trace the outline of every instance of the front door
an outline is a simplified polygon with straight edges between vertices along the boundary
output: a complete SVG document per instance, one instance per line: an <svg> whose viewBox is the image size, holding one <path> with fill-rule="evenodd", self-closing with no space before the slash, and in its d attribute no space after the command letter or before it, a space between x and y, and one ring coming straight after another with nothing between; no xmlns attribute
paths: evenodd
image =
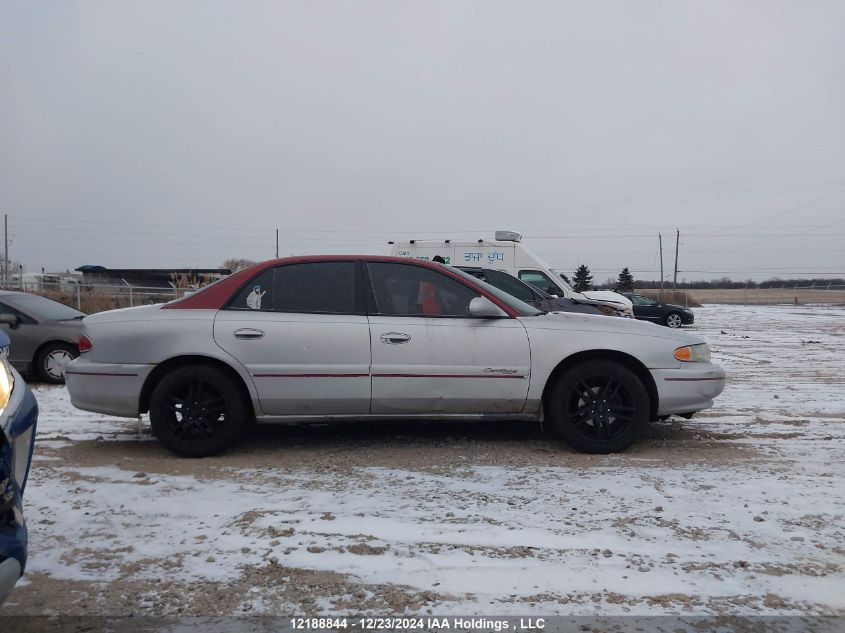
<svg viewBox="0 0 845 633"><path fill-rule="evenodd" d="M530 373L530 357L527 333L519 320L508 318L482 319L469 316L469 302L481 294L457 280L436 271L411 264L376 262L367 265L372 288L369 310L370 333L372 353L372 414L505 414L522 412L525 403Z"/></svg>
<svg viewBox="0 0 845 633"><path fill-rule="evenodd" d="M218 312L214 326L214 337L217 344L243 364L253 379L264 412L269 415L355 415L368 413L370 401L370 348L368 323L360 290L359 264L351 261L289 263L266 271L248 283L225 309Z"/></svg>

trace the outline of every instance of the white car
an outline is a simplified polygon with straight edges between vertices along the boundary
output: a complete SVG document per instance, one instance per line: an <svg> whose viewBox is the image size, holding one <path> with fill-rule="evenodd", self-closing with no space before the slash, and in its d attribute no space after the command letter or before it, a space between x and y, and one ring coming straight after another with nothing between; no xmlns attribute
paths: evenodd
<svg viewBox="0 0 845 633"><path fill-rule="evenodd" d="M433 261L435 256L448 265L480 267L506 272L550 295L581 301L589 300L602 302L630 318L634 318L631 300L621 294L611 291L590 290L577 293L559 271L554 271L535 253L523 244L521 234L511 231L496 231L494 240L481 239L473 240L417 240L390 242L392 255Z"/></svg>
<svg viewBox="0 0 845 633"><path fill-rule="evenodd" d="M172 303L104 312L84 318L79 357L66 370L66 382L75 407L130 418L149 410L153 431L161 443L179 455L204 456L232 447L250 421L310 422L343 419L472 419L547 420L563 440L582 452L606 453L626 449L650 420L673 414L688 415L711 406L724 385L725 371L709 362L708 344L692 335L626 319L580 314L546 314L459 270L431 262L405 258L358 256L318 256L270 260L239 272Z"/></svg>

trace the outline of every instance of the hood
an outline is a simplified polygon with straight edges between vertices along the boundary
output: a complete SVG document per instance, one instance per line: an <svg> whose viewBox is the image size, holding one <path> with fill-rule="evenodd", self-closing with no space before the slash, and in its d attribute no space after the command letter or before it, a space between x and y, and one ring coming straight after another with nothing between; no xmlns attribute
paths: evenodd
<svg viewBox="0 0 845 633"><path fill-rule="evenodd" d="M580 294L586 297L592 299L600 300L611 303L622 305L630 308L633 304L629 299L618 293L610 291L586 291Z"/></svg>
<svg viewBox="0 0 845 633"><path fill-rule="evenodd" d="M631 319L615 318L609 318L602 316L568 312L557 312L531 317L520 317L520 321L529 329L554 329L565 330L569 332L576 331L599 334L604 333L615 333L633 335L641 335L670 340L679 344L679 346L705 343L705 341L683 330L668 328L649 322Z"/></svg>

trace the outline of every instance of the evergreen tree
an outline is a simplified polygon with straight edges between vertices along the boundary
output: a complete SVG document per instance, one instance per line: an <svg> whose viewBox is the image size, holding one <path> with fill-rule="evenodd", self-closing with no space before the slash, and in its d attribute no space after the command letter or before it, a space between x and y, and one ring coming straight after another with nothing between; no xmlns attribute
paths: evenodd
<svg viewBox="0 0 845 633"><path fill-rule="evenodd" d="M633 290L634 279L628 268L624 267L618 276L617 283L617 288L619 292L632 292Z"/></svg>
<svg viewBox="0 0 845 633"><path fill-rule="evenodd" d="M591 289L593 276L592 276L588 267L582 263L575 272L573 278L574 282L573 286L576 292L581 292L586 291Z"/></svg>

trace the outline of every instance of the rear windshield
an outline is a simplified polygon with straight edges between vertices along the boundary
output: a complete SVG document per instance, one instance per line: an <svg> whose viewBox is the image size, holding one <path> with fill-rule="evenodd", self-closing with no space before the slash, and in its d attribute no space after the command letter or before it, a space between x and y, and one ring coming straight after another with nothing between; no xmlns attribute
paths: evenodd
<svg viewBox="0 0 845 633"><path fill-rule="evenodd" d="M79 319L87 315L80 311L63 304L41 296L32 294L19 294L12 297L7 296L3 299L10 305L39 319L57 321Z"/></svg>
<svg viewBox="0 0 845 633"><path fill-rule="evenodd" d="M521 316L536 316L544 313L527 304L513 296L467 273L456 268L448 268L452 271L475 284L481 286L489 293L516 311Z"/></svg>

